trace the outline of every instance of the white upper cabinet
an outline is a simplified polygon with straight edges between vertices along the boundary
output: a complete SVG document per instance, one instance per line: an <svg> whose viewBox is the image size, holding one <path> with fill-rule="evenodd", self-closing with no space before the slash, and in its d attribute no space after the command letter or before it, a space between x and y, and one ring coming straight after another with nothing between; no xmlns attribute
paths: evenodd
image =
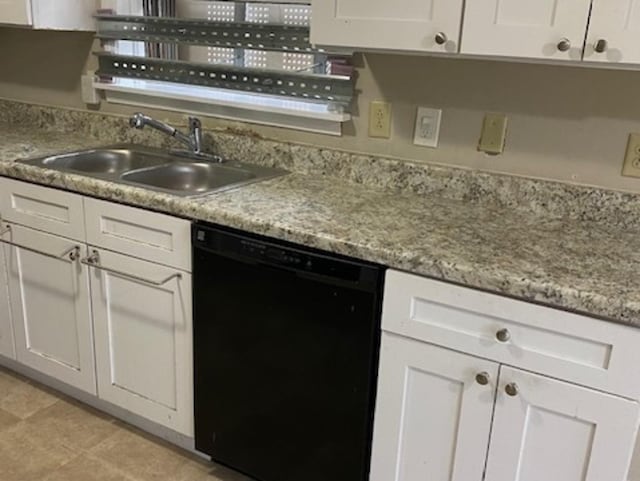
<svg viewBox="0 0 640 481"><path fill-rule="evenodd" d="M596 391L503 366L501 370L488 459L486 481L626 481L637 429L639 408L637 403Z"/></svg>
<svg viewBox="0 0 640 481"><path fill-rule="evenodd" d="M313 15L311 25L311 41L315 44L352 48L426 52L458 52L463 5L463 0L313 0Z"/></svg>
<svg viewBox="0 0 640 481"><path fill-rule="evenodd" d="M4 24L28 26L38 29L71 30L95 30L95 23L92 17L98 8L98 0L0 0L0 24Z"/></svg>
<svg viewBox="0 0 640 481"><path fill-rule="evenodd" d="M461 52L467 54L564 60L581 60L586 29L588 23L591 0L467 0L462 40Z"/></svg>
<svg viewBox="0 0 640 481"><path fill-rule="evenodd" d="M357 50L383 50L425 53L465 54L487 57L578 62L584 61L614 64L640 64L640 0L465 0L395 0L313 0L313 16L311 22L311 42L317 45L339 47Z"/></svg>
<svg viewBox="0 0 640 481"><path fill-rule="evenodd" d="M585 48L584 59L589 61L619 63L640 63L640 0L594 0L589 30Z"/></svg>
<svg viewBox="0 0 640 481"><path fill-rule="evenodd" d="M25 25L32 25L32 18L30 0L0 0L0 24Z"/></svg>

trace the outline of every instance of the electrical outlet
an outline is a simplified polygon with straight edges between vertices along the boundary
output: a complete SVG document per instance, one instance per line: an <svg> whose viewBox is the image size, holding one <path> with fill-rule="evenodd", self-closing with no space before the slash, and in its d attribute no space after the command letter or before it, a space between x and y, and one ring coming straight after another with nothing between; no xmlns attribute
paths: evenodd
<svg viewBox="0 0 640 481"><path fill-rule="evenodd" d="M370 104L369 119L369 136L379 138L390 138L391 122L391 104L383 101L372 101Z"/></svg>
<svg viewBox="0 0 640 481"><path fill-rule="evenodd" d="M632 177L640 177L640 134L636 133L632 133L629 137L626 154L624 162L622 175Z"/></svg>
<svg viewBox="0 0 640 481"><path fill-rule="evenodd" d="M506 141L507 127L507 117L505 114L495 113L488 113L485 117L483 124L481 137L478 146L478 150L493 155L497 155L503 153Z"/></svg>

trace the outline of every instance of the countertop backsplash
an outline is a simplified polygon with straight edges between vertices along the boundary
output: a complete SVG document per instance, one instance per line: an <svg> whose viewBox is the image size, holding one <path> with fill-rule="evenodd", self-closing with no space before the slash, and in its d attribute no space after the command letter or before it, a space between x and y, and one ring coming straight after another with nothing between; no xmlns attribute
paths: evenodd
<svg viewBox="0 0 640 481"><path fill-rule="evenodd" d="M602 223L632 229L640 229L640 195L585 186L456 168L329 149L310 145L288 143L262 138L248 131L242 132L227 130L216 131L208 130L205 136L205 150L234 160L284 168L294 172L312 175L325 175L368 187L425 195L430 194L466 202L487 203L535 214L547 218L564 218ZM95 140L95 144L124 143L138 143L159 147L178 147L170 138L149 129L141 131L130 128L125 117L28 104L0 99L0 122L31 128L64 132Z"/></svg>

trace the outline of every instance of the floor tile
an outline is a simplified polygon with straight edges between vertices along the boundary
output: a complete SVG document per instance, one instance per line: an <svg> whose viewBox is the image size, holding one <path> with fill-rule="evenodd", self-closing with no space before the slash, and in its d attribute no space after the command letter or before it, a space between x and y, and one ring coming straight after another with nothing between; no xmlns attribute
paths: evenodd
<svg viewBox="0 0 640 481"><path fill-rule="evenodd" d="M143 434L131 428L123 428L89 451L91 454L101 460L116 466L123 472L138 481L149 481L176 480L180 472L191 461L188 457L177 449Z"/></svg>
<svg viewBox="0 0 640 481"><path fill-rule="evenodd" d="M0 432L20 422L20 418L12 414L0 409Z"/></svg>
<svg viewBox="0 0 640 481"><path fill-rule="evenodd" d="M251 481L250 479L169 444L78 402L0 368L0 481Z"/></svg>
<svg viewBox="0 0 640 481"><path fill-rule="evenodd" d="M79 404L65 399L58 401L54 404L37 412L25 420L16 430L34 439L47 439L50 444L63 447L77 452L81 452L92 448L116 432L116 426L111 418Z"/></svg>
<svg viewBox="0 0 640 481"><path fill-rule="evenodd" d="M38 481L75 457L74 453L66 449L50 445L41 439L33 439L17 434L13 427L0 432L0 480L5 481Z"/></svg>
<svg viewBox="0 0 640 481"><path fill-rule="evenodd" d="M4 369L0 368L0 401L9 394L13 388L26 382L24 380Z"/></svg>
<svg viewBox="0 0 640 481"><path fill-rule="evenodd" d="M0 408L22 419L25 419L43 409L55 404L58 400L50 391L42 387L29 383L20 381L15 383L15 378L9 378L3 374L3 382L7 382L8 388L4 395L0 399Z"/></svg>
<svg viewBox="0 0 640 481"><path fill-rule="evenodd" d="M113 467L99 460L83 454L74 459L45 477L42 481L134 481L126 476Z"/></svg>

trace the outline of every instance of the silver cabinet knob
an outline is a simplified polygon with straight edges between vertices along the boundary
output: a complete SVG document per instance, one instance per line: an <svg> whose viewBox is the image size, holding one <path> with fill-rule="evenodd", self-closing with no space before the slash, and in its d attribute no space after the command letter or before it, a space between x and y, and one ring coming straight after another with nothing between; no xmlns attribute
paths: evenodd
<svg viewBox="0 0 640 481"><path fill-rule="evenodd" d="M475 378L477 383L484 386L485 385L489 384L490 380L490 375L486 372L481 372L477 374Z"/></svg>
<svg viewBox="0 0 640 481"><path fill-rule="evenodd" d="M447 35L443 32L436 33L435 40L438 45L444 45L448 40L448 39Z"/></svg>
<svg viewBox="0 0 640 481"><path fill-rule="evenodd" d="M558 43L557 47L560 52L566 52L570 50L571 46L571 42L569 39L565 38Z"/></svg>
<svg viewBox="0 0 640 481"><path fill-rule="evenodd" d="M76 246L69 254L69 259L74 262L80 258L80 247Z"/></svg>
<svg viewBox="0 0 640 481"><path fill-rule="evenodd" d="M598 53L605 53L608 48L608 44L607 40L603 39L599 39L596 43L594 47L594 50Z"/></svg>
<svg viewBox="0 0 640 481"><path fill-rule="evenodd" d="M505 329L500 329L496 334L496 339L500 342L504 343L508 342L511 338L511 334L508 329L504 328Z"/></svg>
<svg viewBox="0 0 640 481"><path fill-rule="evenodd" d="M506 394L512 397L518 396L519 392L519 388L517 384L515 383L510 383L505 386L505 390Z"/></svg>

